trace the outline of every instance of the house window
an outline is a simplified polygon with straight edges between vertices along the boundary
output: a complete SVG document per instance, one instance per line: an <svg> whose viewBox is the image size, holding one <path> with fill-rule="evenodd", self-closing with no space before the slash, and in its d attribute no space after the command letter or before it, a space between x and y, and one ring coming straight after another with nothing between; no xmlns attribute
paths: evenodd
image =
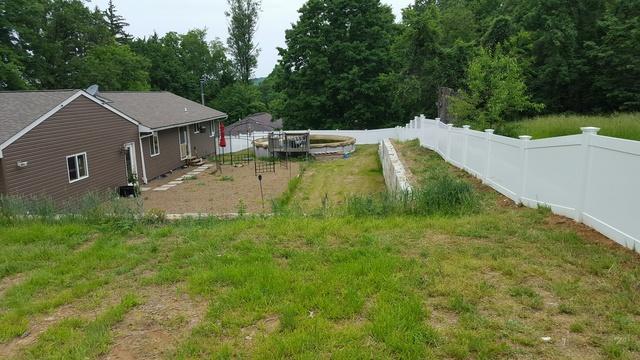
<svg viewBox="0 0 640 360"><path fill-rule="evenodd" d="M194 130L194 134L199 134L201 131L201 124L193 124Z"/></svg>
<svg viewBox="0 0 640 360"><path fill-rule="evenodd" d="M214 137L215 135L215 123L212 119L210 122L209 120L209 135L210 137Z"/></svg>
<svg viewBox="0 0 640 360"><path fill-rule="evenodd" d="M66 158L67 162L69 182L72 183L89 177L88 170L87 155L85 151L84 153L81 153L69 156Z"/></svg>
<svg viewBox="0 0 640 360"><path fill-rule="evenodd" d="M151 137L150 140L150 153L152 157L160 154L159 141L158 134L157 132L153 132Z"/></svg>

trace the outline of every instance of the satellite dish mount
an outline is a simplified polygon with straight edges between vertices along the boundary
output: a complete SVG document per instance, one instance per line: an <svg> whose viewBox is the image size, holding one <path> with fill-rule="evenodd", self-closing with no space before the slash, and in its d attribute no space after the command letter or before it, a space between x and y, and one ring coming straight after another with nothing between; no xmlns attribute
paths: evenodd
<svg viewBox="0 0 640 360"><path fill-rule="evenodd" d="M93 96L96 96L99 92L99 86L95 84L90 86L86 89L86 92Z"/></svg>

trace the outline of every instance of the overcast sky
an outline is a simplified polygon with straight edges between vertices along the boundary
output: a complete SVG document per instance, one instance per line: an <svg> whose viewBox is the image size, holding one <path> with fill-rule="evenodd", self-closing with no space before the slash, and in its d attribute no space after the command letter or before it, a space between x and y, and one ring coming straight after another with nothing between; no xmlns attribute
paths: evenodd
<svg viewBox="0 0 640 360"><path fill-rule="evenodd" d="M127 31L135 36L140 37L148 36L155 31L161 35L170 31L184 33L193 28L207 28L209 40L219 38L226 42L227 34L227 21L224 13L227 8L227 0L114 0L117 10L131 24ZM257 77L267 76L276 64L278 57L276 47L284 47L284 31L299 19L297 11L305 1L301 0L263 0L256 40L261 50L256 73ZM412 0L381 0L392 6L397 19L402 9L414 1ZM91 0L90 6L98 6L103 10L109 0Z"/></svg>

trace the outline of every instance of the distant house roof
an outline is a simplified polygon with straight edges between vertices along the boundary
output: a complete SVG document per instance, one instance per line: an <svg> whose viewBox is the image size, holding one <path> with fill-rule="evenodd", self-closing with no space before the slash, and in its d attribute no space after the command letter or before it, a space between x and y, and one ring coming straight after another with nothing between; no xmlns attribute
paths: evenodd
<svg viewBox="0 0 640 360"><path fill-rule="evenodd" d="M108 104L140 122L144 125L155 130L215 119L226 118L226 114L169 92L100 92L97 96Z"/></svg>
<svg viewBox="0 0 640 360"><path fill-rule="evenodd" d="M52 110L79 91L80 90L59 90L57 91L16 91L0 92L0 144L4 143L11 138L27 127L36 120Z"/></svg>
<svg viewBox="0 0 640 360"><path fill-rule="evenodd" d="M257 131L261 132L264 131L271 131L283 129L283 123L282 118L274 121L271 114L262 112L250 115L245 118L227 126L225 131L230 135L246 134Z"/></svg>

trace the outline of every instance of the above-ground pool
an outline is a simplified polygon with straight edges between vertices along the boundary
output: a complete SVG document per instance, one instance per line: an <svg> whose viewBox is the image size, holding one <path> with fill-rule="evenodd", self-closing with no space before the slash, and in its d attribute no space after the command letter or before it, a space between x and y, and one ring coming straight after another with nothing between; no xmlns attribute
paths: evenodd
<svg viewBox="0 0 640 360"><path fill-rule="evenodd" d="M351 137L335 135L310 135L310 148L309 153L313 155L341 154L350 153L355 150L356 139ZM269 156L268 143L269 143L268 138L262 138L254 141L257 156L262 157Z"/></svg>

